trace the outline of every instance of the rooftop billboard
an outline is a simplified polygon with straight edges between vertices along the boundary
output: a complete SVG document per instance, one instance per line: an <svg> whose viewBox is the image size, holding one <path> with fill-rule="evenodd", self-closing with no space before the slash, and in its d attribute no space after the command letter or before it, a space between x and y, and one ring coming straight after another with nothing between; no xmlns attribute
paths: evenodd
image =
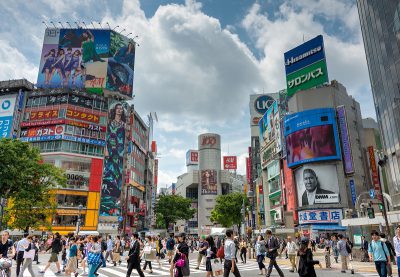
<svg viewBox="0 0 400 277"><path fill-rule="evenodd" d="M333 160L340 160L341 156L339 144L339 139L336 120L336 113L334 109L330 108L323 108L303 111L285 116L284 125L284 132L286 147L288 167L293 167L301 164L318 161Z"/></svg>
<svg viewBox="0 0 400 277"><path fill-rule="evenodd" d="M134 65L135 57L135 42L120 34L108 29L69 29L47 28L45 32L37 84L38 88L85 88L87 92L100 95L107 94L113 94L128 99L132 98Z"/></svg>

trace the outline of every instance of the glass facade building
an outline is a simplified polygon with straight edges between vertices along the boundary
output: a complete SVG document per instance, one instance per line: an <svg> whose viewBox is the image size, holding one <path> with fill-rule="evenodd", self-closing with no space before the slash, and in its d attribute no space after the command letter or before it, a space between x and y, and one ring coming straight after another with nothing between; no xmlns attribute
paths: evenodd
<svg viewBox="0 0 400 277"><path fill-rule="evenodd" d="M357 0L358 9L368 66L377 117L384 144L384 151L388 158L386 169L388 176L389 189L395 206L400 207L400 62L400 0L389 0L385 1L375 0Z"/></svg>

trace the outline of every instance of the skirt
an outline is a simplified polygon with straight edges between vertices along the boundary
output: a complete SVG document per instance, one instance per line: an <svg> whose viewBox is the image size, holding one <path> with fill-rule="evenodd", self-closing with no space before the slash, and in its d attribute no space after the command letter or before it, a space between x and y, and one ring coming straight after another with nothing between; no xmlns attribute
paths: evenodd
<svg viewBox="0 0 400 277"><path fill-rule="evenodd" d="M68 260L68 262L66 267L66 271L73 272L75 272L77 269L77 258L76 256L74 257L70 257Z"/></svg>
<svg viewBox="0 0 400 277"><path fill-rule="evenodd" d="M206 263L206 271L209 272L213 272L211 262L211 258L207 258Z"/></svg>
<svg viewBox="0 0 400 277"><path fill-rule="evenodd" d="M121 259L120 254L119 252L113 252L112 256L113 254L113 262L120 262Z"/></svg>

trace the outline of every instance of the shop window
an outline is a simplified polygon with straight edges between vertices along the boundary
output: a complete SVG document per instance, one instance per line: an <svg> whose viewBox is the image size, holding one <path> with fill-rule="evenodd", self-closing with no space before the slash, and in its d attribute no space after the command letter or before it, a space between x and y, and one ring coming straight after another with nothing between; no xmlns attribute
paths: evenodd
<svg viewBox="0 0 400 277"><path fill-rule="evenodd" d="M86 208L87 196L74 195L58 194L56 196L56 202L59 208L60 207L73 208L78 208L80 204L81 205L85 208Z"/></svg>
<svg viewBox="0 0 400 277"><path fill-rule="evenodd" d="M78 215L58 215L54 216L52 223L53 226L76 226L76 225L78 221ZM84 226L85 219L85 215L81 215L81 226Z"/></svg>

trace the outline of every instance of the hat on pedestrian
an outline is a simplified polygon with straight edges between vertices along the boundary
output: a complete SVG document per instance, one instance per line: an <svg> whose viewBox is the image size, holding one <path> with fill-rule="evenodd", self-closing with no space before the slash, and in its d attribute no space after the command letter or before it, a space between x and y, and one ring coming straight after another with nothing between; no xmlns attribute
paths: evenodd
<svg viewBox="0 0 400 277"><path fill-rule="evenodd" d="M301 240L301 243L307 245L309 242L309 238L305 237L304 236Z"/></svg>

